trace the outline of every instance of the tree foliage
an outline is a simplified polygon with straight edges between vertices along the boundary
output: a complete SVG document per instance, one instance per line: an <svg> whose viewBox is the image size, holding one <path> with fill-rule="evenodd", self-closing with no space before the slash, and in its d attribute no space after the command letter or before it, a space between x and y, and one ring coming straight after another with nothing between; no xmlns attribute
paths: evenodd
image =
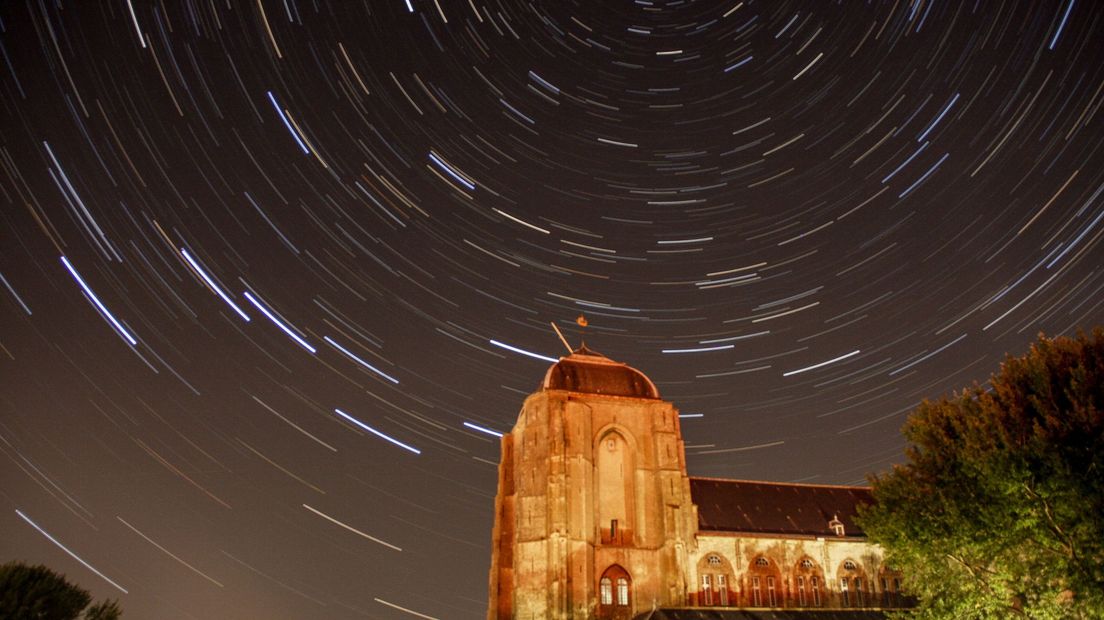
<svg viewBox="0 0 1104 620"><path fill-rule="evenodd" d="M1097 328L1090 337L1046 339L1042 334L1025 357L1008 357L986 386L977 385L934 402L926 401L909 417L903 430L909 444L906 463L871 479L875 504L862 510L862 524L871 539L885 548L887 562L904 572L906 589L920 600L915 618L1001 619L1018 617L1046 620L1104 618L1104 330Z"/></svg>
<svg viewBox="0 0 1104 620"><path fill-rule="evenodd" d="M65 577L42 565L31 566L18 562L10 562L0 567L0 618L11 620L74 620L82 617L86 620L117 620L122 613L116 600L106 600L89 607L91 597L88 591L67 581Z"/></svg>

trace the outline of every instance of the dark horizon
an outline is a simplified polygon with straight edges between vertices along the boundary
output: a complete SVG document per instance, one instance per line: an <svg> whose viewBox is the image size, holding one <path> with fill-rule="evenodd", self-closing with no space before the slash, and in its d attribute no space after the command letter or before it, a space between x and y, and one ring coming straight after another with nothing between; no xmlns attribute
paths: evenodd
<svg viewBox="0 0 1104 620"><path fill-rule="evenodd" d="M102 3L7 3L0 7L0 239L0 559L44 563L100 598L119 597L126 618L478 618L485 614L498 441L554 359L566 352L554 331L643 371L680 410L690 476L853 485L903 459L902 422L917 403L987 379L1007 354L1022 355L1038 334L1069 335L1104 324L1104 178L1102 6L1091 2L992 3L650 2L530 4L432 1L173 3L114 0Z"/></svg>

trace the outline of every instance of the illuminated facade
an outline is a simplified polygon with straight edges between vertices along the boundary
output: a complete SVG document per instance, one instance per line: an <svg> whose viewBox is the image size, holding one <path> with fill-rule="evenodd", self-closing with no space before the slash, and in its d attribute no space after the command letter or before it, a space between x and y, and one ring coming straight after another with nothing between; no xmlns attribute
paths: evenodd
<svg viewBox="0 0 1104 620"><path fill-rule="evenodd" d="M900 606L899 576L885 567L878 546L868 543L853 521L856 505L870 499L868 488L787 484L688 477L677 408L661 399L655 385L641 372L582 347L550 367L539 389L526 399L513 430L502 439L489 588L488 620L628 618L661 610L660 617L675 618L679 608L708 607L727 609L862 609L854 617L879 617L875 608Z"/></svg>

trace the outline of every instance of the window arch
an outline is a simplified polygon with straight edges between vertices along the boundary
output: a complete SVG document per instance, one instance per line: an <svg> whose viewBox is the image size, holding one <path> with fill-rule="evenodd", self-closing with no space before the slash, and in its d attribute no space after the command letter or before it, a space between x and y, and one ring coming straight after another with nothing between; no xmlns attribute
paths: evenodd
<svg viewBox="0 0 1104 620"><path fill-rule="evenodd" d="M619 565L615 564L608 567L602 574L599 580L598 616L602 618L626 618L630 616L632 605L632 579L628 572Z"/></svg>

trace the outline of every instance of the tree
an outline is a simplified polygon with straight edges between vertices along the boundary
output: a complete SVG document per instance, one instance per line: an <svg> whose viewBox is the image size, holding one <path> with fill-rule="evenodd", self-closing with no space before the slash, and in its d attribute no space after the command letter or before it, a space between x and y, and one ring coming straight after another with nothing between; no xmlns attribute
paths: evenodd
<svg viewBox="0 0 1104 620"><path fill-rule="evenodd" d="M986 386L976 385L935 402L925 401L908 419L903 430L908 443L906 463L872 479L874 503L861 510L861 522L870 539L884 547L887 563L905 573L905 590L919 598L919 607L911 618L1003 619L1016 617L1046 620L1104 618L1104 330L1097 328L1090 337L1048 339L1042 334L1026 356L1008 357Z"/></svg>
<svg viewBox="0 0 1104 620"><path fill-rule="evenodd" d="M76 620L84 610L84 620L117 620L122 613L116 600L108 600L100 602L85 610L91 601L91 596L86 590L67 581L65 577L41 565L31 567L21 562L10 562L0 567L0 618L15 620Z"/></svg>

